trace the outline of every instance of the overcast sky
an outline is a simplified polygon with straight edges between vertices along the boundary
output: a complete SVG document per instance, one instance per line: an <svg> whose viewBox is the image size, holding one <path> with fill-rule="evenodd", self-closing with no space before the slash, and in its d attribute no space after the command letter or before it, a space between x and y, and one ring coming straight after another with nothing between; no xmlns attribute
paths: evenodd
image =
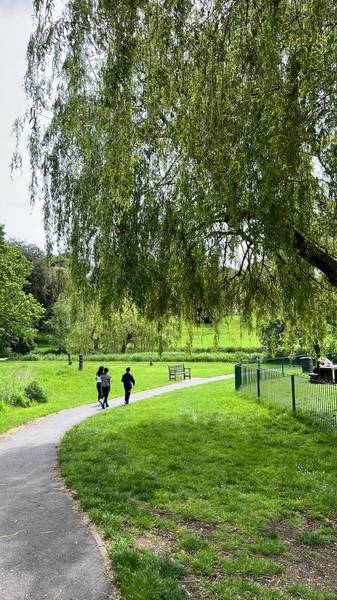
<svg viewBox="0 0 337 600"><path fill-rule="evenodd" d="M24 155L23 174L15 174L12 178L10 170L11 155L15 147L15 139L12 133L13 122L18 116L22 115L25 109L25 98L23 88L23 80L25 71L26 49L29 36L32 30L32 0L0 0L0 71L1 75L0 110L0 223L5 224L6 238L15 238L28 241L43 247L45 243L42 212L40 206L30 207L28 186L29 182L29 165L27 154Z"/></svg>

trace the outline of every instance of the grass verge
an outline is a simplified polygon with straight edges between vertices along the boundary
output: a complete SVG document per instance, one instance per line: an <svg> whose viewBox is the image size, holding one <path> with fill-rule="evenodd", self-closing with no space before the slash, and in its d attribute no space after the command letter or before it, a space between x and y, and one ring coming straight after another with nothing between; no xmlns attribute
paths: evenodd
<svg viewBox="0 0 337 600"><path fill-rule="evenodd" d="M125 600L206 600L336 600L335 560L337 556L335 512L337 504L336 435L295 420L290 414L255 402L245 395L237 396L233 391L233 382L220 382L169 394L126 407L122 407L87 420L66 435L60 448L60 465L67 482L106 540L116 579Z"/></svg>
<svg viewBox="0 0 337 600"><path fill-rule="evenodd" d="M0 412L0 433L42 416L95 401L97 397L95 379L95 374L98 368L98 363L85 363L84 370L79 372L76 363L70 366L58 362L28 362L0 362L0 379L13 377L16 382L20 378L25 381L32 379L37 380L47 393L48 400L46 404L22 408L5 407ZM122 363L108 364L112 379L111 398L123 395L123 388L120 380L127 364L131 366L136 382L135 392L169 384L167 364L155 363L151 366L147 363ZM224 363L197 363L190 366L192 377L208 377L225 374L233 373L233 365Z"/></svg>

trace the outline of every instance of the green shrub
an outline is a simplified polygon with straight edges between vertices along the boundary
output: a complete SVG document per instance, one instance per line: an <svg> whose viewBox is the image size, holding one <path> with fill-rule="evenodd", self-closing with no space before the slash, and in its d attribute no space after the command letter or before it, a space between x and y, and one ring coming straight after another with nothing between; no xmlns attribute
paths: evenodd
<svg viewBox="0 0 337 600"><path fill-rule="evenodd" d="M34 402L39 403L47 402L47 396L37 381L30 381L30 370L17 368L11 374L0 378L0 411L5 409L5 406L26 408Z"/></svg>
<svg viewBox="0 0 337 600"><path fill-rule="evenodd" d="M30 399L21 392L20 391L17 391L13 392L9 399L9 404L14 407L19 407L26 408L31 405L31 403Z"/></svg>
<svg viewBox="0 0 337 600"><path fill-rule="evenodd" d="M44 403L48 401L47 396L45 392L38 382L34 380L33 379L24 389L24 393L31 401L39 403Z"/></svg>

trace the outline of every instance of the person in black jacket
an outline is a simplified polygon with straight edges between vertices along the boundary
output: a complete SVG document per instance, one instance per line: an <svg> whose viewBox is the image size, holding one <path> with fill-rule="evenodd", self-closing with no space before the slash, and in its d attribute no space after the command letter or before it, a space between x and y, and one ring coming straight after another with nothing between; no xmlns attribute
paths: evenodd
<svg viewBox="0 0 337 600"><path fill-rule="evenodd" d="M130 367L127 367L125 372L122 377L121 382L123 383L125 392L125 405L129 404L129 400L132 388L135 384L135 381L130 371Z"/></svg>

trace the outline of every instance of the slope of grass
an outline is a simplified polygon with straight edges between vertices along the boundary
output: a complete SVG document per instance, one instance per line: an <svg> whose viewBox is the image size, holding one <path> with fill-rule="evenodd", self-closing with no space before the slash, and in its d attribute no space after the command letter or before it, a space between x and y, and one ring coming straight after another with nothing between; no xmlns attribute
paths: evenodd
<svg viewBox="0 0 337 600"><path fill-rule="evenodd" d="M116 581L125 600L207 600L336 600L334 515L337 506L336 435L317 430L294 419L290 414L256 403L246 396L234 394L232 381L187 389L101 414L79 425L65 436L60 450L60 464L67 483L74 490L82 508L87 511L107 541ZM321 563L326 560L323 581Z"/></svg>
<svg viewBox="0 0 337 600"><path fill-rule="evenodd" d="M219 348L230 348L250 350L256 351L261 345L255 326L251 329L241 323L239 316L234 316L221 322L220 327L220 331ZM202 350L212 349L214 345L214 329L212 325L203 325L193 327L193 347ZM45 354L48 352L55 352L56 345L53 340L53 336L46 334L39 334L36 339L36 346L32 354ZM177 348L182 349L186 348L188 336L186 326L183 326L180 338L176 345Z"/></svg>
<svg viewBox="0 0 337 600"><path fill-rule="evenodd" d="M261 344L256 331L256 328L250 329L246 326L241 324L239 316L234 316L226 320L223 320L220 325L220 331L219 348L239 348L247 350L260 348ZM214 345L214 329L212 325L203 325L193 327L193 347L200 349L212 349ZM180 348L186 347L188 336L186 327L183 327L181 337L176 346Z"/></svg>
<svg viewBox="0 0 337 600"><path fill-rule="evenodd" d="M1 400L1 380L13 378L17 379L21 378L27 382L30 379L36 379L46 391L48 396L48 403L24 408L5 407L0 413L0 433L44 415L95 401L97 396L96 392L95 375L98 368L98 363L92 362L85 363L84 370L79 372L76 364L69 366L58 361L16 362L0 362L0 402ZM155 363L151 366L147 363L138 363L114 363L109 366L112 379L111 397L123 395L123 388L120 380L126 366L130 365L136 381L135 392L169 384L167 364ZM203 377L214 376L233 372L233 365L222 363L192 363L191 368L192 377Z"/></svg>

